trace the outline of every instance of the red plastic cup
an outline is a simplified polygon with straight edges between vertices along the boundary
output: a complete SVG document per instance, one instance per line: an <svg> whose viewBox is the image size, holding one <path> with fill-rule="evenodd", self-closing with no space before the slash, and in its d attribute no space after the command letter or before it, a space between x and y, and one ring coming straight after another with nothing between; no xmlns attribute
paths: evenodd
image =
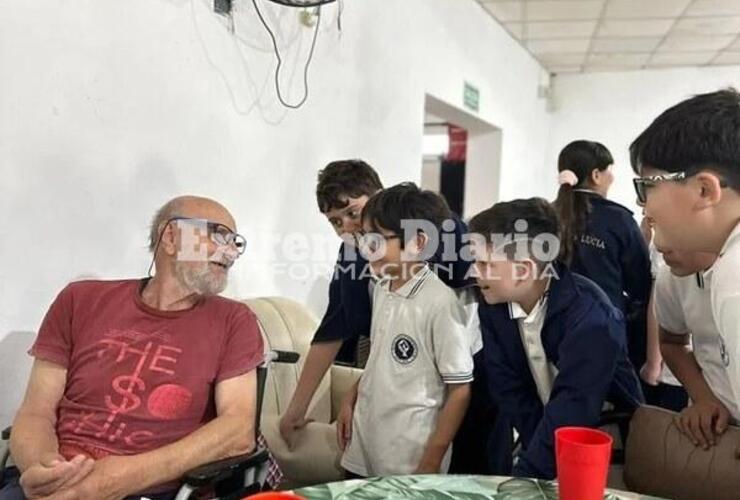
<svg viewBox="0 0 740 500"><path fill-rule="evenodd" d="M291 492L282 492L276 491L274 492L265 492L252 495L244 498L243 500L305 500L305 498L301 496L295 494Z"/></svg>
<svg viewBox="0 0 740 500"><path fill-rule="evenodd" d="M560 500L602 500L606 486L613 440L609 434L595 429L578 427L563 427L555 430L555 437L556 459L559 495Z"/></svg>

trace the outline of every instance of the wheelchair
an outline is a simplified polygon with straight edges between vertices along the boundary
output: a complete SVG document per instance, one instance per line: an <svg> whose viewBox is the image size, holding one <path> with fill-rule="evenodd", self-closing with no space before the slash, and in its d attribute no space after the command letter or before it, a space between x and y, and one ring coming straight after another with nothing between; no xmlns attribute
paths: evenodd
<svg viewBox="0 0 740 500"><path fill-rule="evenodd" d="M256 449L249 453L205 464L186 473L181 479L182 484L174 500L200 499L204 497L223 500L236 500L255 493L269 489L266 483L268 472L270 455L264 440L260 438L260 418L268 369L271 363L282 363L295 364L299 358L298 352L271 350L266 353L265 360L257 369L257 399L255 433L258 437ZM6 485L10 451L7 446L0 460L0 488ZM10 439L12 427L2 430L1 439L6 442Z"/></svg>

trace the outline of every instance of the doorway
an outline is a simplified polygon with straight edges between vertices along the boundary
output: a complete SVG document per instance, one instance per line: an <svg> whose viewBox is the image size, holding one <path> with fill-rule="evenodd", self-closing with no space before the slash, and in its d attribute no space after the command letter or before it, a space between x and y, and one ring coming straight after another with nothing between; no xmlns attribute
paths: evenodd
<svg viewBox="0 0 740 500"><path fill-rule="evenodd" d="M486 208L498 201L501 142L501 129L461 109L446 103L428 94L425 101L423 136L423 153L421 179L422 188L431 190L443 196L453 212L465 219Z"/></svg>

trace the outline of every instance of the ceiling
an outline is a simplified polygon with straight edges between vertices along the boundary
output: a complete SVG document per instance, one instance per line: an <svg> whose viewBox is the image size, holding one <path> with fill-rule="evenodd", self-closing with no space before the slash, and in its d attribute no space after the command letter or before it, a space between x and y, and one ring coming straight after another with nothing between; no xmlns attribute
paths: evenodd
<svg viewBox="0 0 740 500"><path fill-rule="evenodd" d="M604 71L618 71L685 66L711 66L740 64L740 0L476 0L522 45L552 73L570 73Z"/></svg>

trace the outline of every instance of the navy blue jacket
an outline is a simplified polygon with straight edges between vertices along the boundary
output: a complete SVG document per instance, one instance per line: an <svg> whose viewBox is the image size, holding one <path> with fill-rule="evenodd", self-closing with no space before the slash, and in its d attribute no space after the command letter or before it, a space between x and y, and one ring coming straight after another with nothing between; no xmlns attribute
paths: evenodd
<svg viewBox="0 0 740 500"><path fill-rule="evenodd" d="M587 277L601 287L613 304L627 316L631 315L647 307L651 290L651 276L649 250L642 234L630 210L595 193L577 193L588 197L591 207L583 234L577 236L573 256L570 267L572 271Z"/></svg>
<svg viewBox="0 0 740 500"><path fill-rule="evenodd" d="M371 300L369 294L370 270L364 268L368 263L357 250L342 243L329 289L329 303L325 314L313 338L313 342L322 342L355 339L361 335L369 337L371 318ZM435 254L429 261L431 267L446 284L453 288L459 288L472 282L467 276L471 263L460 259L460 252L463 246L463 235L467 233L467 228L464 222L455 216L454 238L455 244L455 259L443 253L444 245L440 244ZM440 231L441 236L453 234Z"/></svg>
<svg viewBox="0 0 740 500"><path fill-rule="evenodd" d="M514 475L550 479L555 477L554 448L554 431L561 426L596 426L605 400L613 403L618 408L628 410L636 408L643 400L639 382L634 369L627 356L623 315L594 283L559 264L555 267L560 279L553 279L550 285L546 315L541 337L547 358L558 370L548 404L542 405L530 369L516 320L510 318L508 304L489 305L481 302L479 312L483 336L485 367L490 392L502 415L520 433L523 449L514 468Z"/></svg>
<svg viewBox="0 0 740 500"><path fill-rule="evenodd" d="M370 271L368 267L368 261L355 248L343 243L340 247L338 257L329 286L329 299L327 309L314 336L313 342L321 342L351 339L361 335L368 336L370 331L371 303L369 295Z"/></svg>
<svg viewBox="0 0 740 500"><path fill-rule="evenodd" d="M633 365L639 369L647 360L647 312L652 283L649 252L647 245L630 210L595 193L585 192L580 195L588 197L591 208L583 234L577 236L571 267L573 271L589 278L602 288L613 304L624 313L627 323L628 352Z"/></svg>

